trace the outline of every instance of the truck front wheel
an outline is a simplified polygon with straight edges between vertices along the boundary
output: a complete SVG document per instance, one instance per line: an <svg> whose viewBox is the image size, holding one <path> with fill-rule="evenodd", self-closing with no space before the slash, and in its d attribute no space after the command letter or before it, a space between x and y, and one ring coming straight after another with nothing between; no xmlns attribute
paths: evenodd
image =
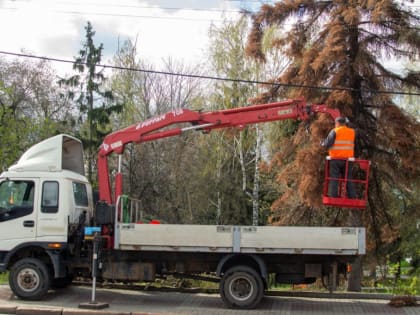
<svg viewBox="0 0 420 315"><path fill-rule="evenodd" d="M264 293L264 285L261 277L254 269L247 266L236 266L227 270L223 276L220 285L220 294L225 304L229 307L234 308L251 309L257 306L263 297Z"/></svg>
<svg viewBox="0 0 420 315"><path fill-rule="evenodd" d="M36 300L40 299L46 295L50 286L50 274L45 263L38 259L32 258L24 258L13 265L9 274L9 283L14 294L20 298L28 300Z"/></svg>

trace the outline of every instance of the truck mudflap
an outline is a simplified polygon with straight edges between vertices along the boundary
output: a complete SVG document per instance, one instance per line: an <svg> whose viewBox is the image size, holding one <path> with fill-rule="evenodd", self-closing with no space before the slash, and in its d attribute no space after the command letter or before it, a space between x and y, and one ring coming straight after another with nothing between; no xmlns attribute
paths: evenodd
<svg viewBox="0 0 420 315"><path fill-rule="evenodd" d="M67 276L67 272L65 264L63 264L63 261L61 253L54 250L48 250L46 251L50 258L53 266L54 272L54 278L64 278Z"/></svg>
<svg viewBox="0 0 420 315"><path fill-rule="evenodd" d="M8 252L9 251L0 251L0 272L5 272L7 268L7 264L5 263L5 259Z"/></svg>

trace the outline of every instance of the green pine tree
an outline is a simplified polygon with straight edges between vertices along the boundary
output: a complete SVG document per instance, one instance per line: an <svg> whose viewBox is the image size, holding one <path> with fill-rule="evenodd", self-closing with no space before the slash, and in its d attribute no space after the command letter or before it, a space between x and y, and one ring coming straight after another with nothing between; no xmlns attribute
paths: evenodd
<svg viewBox="0 0 420 315"><path fill-rule="evenodd" d="M67 96L78 104L79 114L78 120L74 123L76 127L76 134L82 141L87 154L87 167L88 177L91 182L94 182L94 169L96 158L96 151L101 143L104 136L111 131L110 122L110 115L115 112L120 112L123 106L114 99L112 91L106 88L106 78L104 74L104 68L100 66L103 49L103 44L96 46L93 40L95 33L90 21L85 28L86 34L82 49L79 52L79 56L75 58L73 69L78 73L68 78L59 81L60 86L67 86L69 89Z"/></svg>

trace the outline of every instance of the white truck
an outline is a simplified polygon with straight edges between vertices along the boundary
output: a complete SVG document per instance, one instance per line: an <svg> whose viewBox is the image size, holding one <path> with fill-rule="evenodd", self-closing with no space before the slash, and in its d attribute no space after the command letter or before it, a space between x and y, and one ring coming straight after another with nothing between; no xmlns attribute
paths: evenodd
<svg viewBox="0 0 420 315"><path fill-rule="evenodd" d="M99 238L98 279L129 282L152 281L157 277L173 273L186 276L212 274L211 278L220 281L220 295L227 306L239 308L253 308L260 302L267 287L269 274L273 274L276 282L296 284L313 282L318 278L327 278L332 289L340 273L346 273L346 265L356 257L365 253L365 229L360 227L219 226L207 225L147 224L143 222L143 211L136 202L120 193L116 195L114 200L101 190L101 175L100 180L100 201L94 204L91 185L84 175L83 151L81 141L69 135L57 135L33 146L22 155L18 162L0 175L0 272L9 271L9 284L15 295L23 299L42 299L49 289L69 285L74 277L90 277L92 271L93 241ZM134 126L138 130L180 115L172 112L165 117ZM276 107L280 119L284 119L282 115L295 109L296 103L286 105L282 103ZM194 129L204 130L212 126L209 122L194 124ZM119 148L115 142L107 143L105 138L102 149ZM139 138L145 139L155 138L156 133L148 133ZM90 234L90 228L98 232L93 239ZM119 184L116 178L116 191ZM180 129L184 131L192 127Z"/></svg>

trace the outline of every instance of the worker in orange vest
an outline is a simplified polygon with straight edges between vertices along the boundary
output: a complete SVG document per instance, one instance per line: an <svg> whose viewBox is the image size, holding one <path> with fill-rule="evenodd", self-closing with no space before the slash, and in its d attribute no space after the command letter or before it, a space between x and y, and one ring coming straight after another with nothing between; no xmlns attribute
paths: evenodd
<svg viewBox="0 0 420 315"><path fill-rule="evenodd" d="M335 119L335 128L331 130L326 139L321 142L321 145L328 148L330 160L329 177L332 178L344 178L347 160L350 158L354 158L354 153L356 133L353 128L349 128L346 124L347 120L343 117L339 117ZM338 197L338 190L339 180L330 180L329 185L329 197ZM347 194L348 198L356 198L354 186L352 181L347 181ZM352 162L348 162L347 178L352 180Z"/></svg>

